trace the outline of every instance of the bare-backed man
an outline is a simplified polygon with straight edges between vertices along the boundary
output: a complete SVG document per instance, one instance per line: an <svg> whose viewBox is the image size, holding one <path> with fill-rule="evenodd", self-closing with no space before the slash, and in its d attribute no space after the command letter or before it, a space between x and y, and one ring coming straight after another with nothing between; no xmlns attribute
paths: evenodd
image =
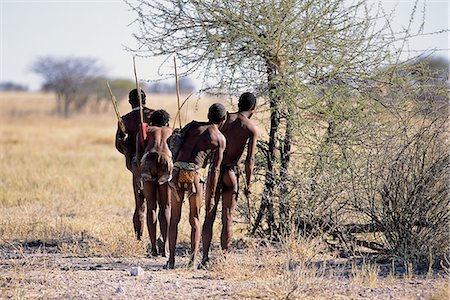
<svg viewBox="0 0 450 300"><path fill-rule="evenodd" d="M206 188L208 195L215 195L217 185L217 181L226 144L225 138L219 129L226 117L226 111L224 106L218 103L216 103L210 106L208 114L209 122L198 122L194 121L185 126L182 131L184 138L181 148L175 159L172 183L176 186L177 194L172 198L171 207L171 216L169 234L170 255L167 266L169 268L174 268L175 260L175 249L178 231L178 224L180 220L183 197L187 191L190 206L189 219L191 227L191 256L190 263L196 269L198 261L198 250L200 242L201 233L201 229L199 217L202 203L203 187L200 176L199 171L204 165L209 155L213 155L212 163L210 167L211 177Z"/></svg>
<svg viewBox="0 0 450 300"><path fill-rule="evenodd" d="M203 255L202 264L204 265L208 263L210 246L212 238L213 225L215 218L220 197L222 195L222 218L221 247L224 252L228 251L232 236L232 221L236 205L236 200L238 192L238 174L237 166L247 145L247 154L245 164L246 183L244 191L247 197L251 192L251 179L254 167L256 146L258 137L258 131L256 126L250 119L255 111L256 103L256 97L251 93L247 92L242 94L239 99L238 106L238 112L234 113L228 113L228 117L221 129L221 130L227 141L227 145L221 167L218 185L219 191L216 193L214 198L210 195L206 195L206 214L202 232Z"/></svg>
<svg viewBox="0 0 450 300"><path fill-rule="evenodd" d="M127 133L126 138L125 136L118 126L117 133L116 131L115 145L118 151L125 155L127 169L132 172L133 176L132 180L135 200L135 209L133 217L133 221L136 238L140 240L143 233L143 225L145 214L144 195L140 187L140 175L138 163L136 156L136 137L139 131L140 118L139 103L137 89L132 89L129 94L129 102L132 108L132 111L121 117ZM150 123L150 116L153 110L143 106L143 113L145 123ZM142 104L145 104L146 97L145 93L141 89L141 96Z"/></svg>
<svg viewBox="0 0 450 300"><path fill-rule="evenodd" d="M158 256L156 232L156 225L157 221L156 212L157 206L159 206L158 221L159 219L160 230L164 243L164 247L161 254L165 257L169 250L168 243L168 224L170 220L170 198L171 192L169 186L169 182L172 176L172 154L167 143L168 138L172 135L172 130L168 125L170 117L168 113L164 110L156 110L151 114L150 119L151 123L147 130L146 147L144 151L141 150L140 143L137 144L137 156L140 162L140 169L144 187L144 194L147 205L147 224L151 245L151 255Z"/></svg>

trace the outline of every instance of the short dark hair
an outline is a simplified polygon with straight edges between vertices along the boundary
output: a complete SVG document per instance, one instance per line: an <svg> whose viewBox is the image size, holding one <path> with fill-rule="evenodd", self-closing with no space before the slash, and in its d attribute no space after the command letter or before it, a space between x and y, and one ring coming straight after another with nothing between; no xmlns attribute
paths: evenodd
<svg viewBox="0 0 450 300"><path fill-rule="evenodd" d="M239 111L248 111L254 109L256 106L256 99L255 95L249 92L245 92L240 96L238 104Z"/></svg>
<svg viewBox="0 0 450 300"><path fill-rule="evenodd" d="M227 112L225 108L222 104L218 103L214 103L209 107L208 116L209 121L214 124L217 124L225 118Z"/></svg>
<svg viewBox="0 0 450 300"><path fill-rule="evenodd" d="M139 101L138 96L137 89L134 89L130 91L129 96L129 103L133 106L137 106L139 105ZM144 105L146 102L146 96L145 92L141 89L141 94L142 104Z"/></svg>
<svg viewBox="0 0 450 300"><path fill-rule="evenodd" d="M164 110L160 109L153 112L152 113L150 117L150 121L152 126L162 127L168 125L170 118L170 116L168 112Z"/></svg>

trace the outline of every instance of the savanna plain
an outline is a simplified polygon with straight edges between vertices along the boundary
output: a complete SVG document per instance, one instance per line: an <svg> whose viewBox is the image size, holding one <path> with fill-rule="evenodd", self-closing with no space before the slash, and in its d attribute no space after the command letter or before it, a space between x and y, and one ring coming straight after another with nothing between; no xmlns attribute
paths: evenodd
<svg viewBox="0 0 450 300"><path fill-rule="evenodd" d="M116 121L112 108L102 113L84 113L65 119L54 114L55 98L51 93L0 93L0 299L77 299L82 298L123 299L336 299L450 299L449 269L419 275L407 270L397 273L380 263L366 260L362 257L341 258L326 249L320 240L306 238L300 242L288 241L278 244L248 236L246 223L237 217L232 252L225 259L219 250L220 218L216 220L213 243L213 262L209 270L192 270L187 267L190 235L188 216L183 213L180 228L176 267L173 271L164 269L165 257L147 257L148 234L141 242L135 240L131 221L134 208L130 173L126 170L123 157L114 148ZM205 120L207 108L212 102L221 101L232 111L231 103L223 99L200 98L191 100L182 112L183 123L192 119ZM176 95L148 95L148 107L167 109L172 116L176 113ZM130 276L132 267L142 267L142 273L137 276ZM124 100L120 106L122 113L129 111L128 104ZM184 203L183 212L187 211L187 203Z"/></svg>

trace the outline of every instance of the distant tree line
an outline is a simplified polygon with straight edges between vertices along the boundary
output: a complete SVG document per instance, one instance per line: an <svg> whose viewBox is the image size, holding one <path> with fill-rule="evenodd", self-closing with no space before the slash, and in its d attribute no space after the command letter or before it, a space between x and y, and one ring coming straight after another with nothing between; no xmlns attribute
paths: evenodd
<svg viewBox="0 0 450 300"><path fill-rule="evenodd" d="M31 70L43 78L42 90L47 91L54 92L57 98L56 113L68 117L72 114L87 110L94 112L99 112L107 110L110 106L110 96L106 86L106 81L109 81L112 91L118 101L125 99L131 89L135 88L135 81L127 79L110 79L105 76L104 70L96 59L84 57L54 57L49 56L37 58L31 67ZM159 81L151 84L142 84L141 87L146 91L152 93L175 93L175 85ZM189 78L184 77L179 79L180 93L188 93L194 91L195 87ZM10 83L4 87L18 90L21 86Z"/></svg>
<svg viewBox="0 0 450 300"><path fill-rule="evenodd" d="M151 93L162 94L170 94L175 92L176 90L175 82L171 83L160 81L162 82L157 82L149 84L147 84L146 90ZM189 93L194 92L195 88L194 84L190 79L186 77L183 77L179 79L179 87L180 93Z"/></svg>
<svg viewBox="0 0 450 300"><path fill-rule="evenodd" d="M28 86L13 82L9 81L5 82L0 82L0 91L27 91L29 90Z"/></svg>

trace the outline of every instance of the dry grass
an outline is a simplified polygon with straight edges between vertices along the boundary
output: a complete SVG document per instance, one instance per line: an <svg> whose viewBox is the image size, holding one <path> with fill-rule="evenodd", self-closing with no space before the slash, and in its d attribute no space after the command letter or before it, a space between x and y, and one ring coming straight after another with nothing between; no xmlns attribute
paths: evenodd
<svg viewBox="0 0 450 300"><path fill-rule="evenodd" d="M53 115L54 98L51 94L2 93L0 99L0 211L2 217L0 223L0 234L2 242L16 242L39 241L51 243L58 241L59 249L74 252L82 251L90 255L142 255L146 247L133 241L133 236L131 219L134 205L131 184L131 175L125 168L123 158L114 148L114 138L116 122L113 112L99 115L81 115L66 119ZM159 107L152 103L154 98L160 98L161 107L167 109L173 116L176 112L175 99L169 96L149 96L152 107ZM198 111L191 111L191 118L205 120L207 108L213 101L208 99L197 102ZM181 230L181 241L188 241L188 230ZM121 103L122 113L128 112L127 103Z"/></svg>
<svg viewBox="0 0 450 300"><path fill-rule="evenodd" d="M450 299L450 285L448 281L446 282L440 282L436 285L435 289L429 297L428 299L431 300L446 300Z"/></svg>
<svg viewBox="0 0 450 300"><path fill-rule="evenodd" d="M415 299L418 294L435 299L448 299L449 289L445 280L433 278L419 281L414 277L400 278L393 275L386 278L379 276L379 266L369 263L344 267L328 264L337 261L325 248L321 240L288 241L281 245L272 245L265 241L248 239L236 229L234 251L224 258L215 247L212 255L216 258L210 270L196 273L182 267L170 272L159 270L164 260L153 261L146 258L146 242L134 241L131 219L134 207L130 174L125 168L123 158L114 148L115 120L113 112L97 115L80 115L66 120L52 114L55 99L49 94L0 94L0 216L0 258L5 259L0 268L0 298L5 297L18 299L48 296L52 298L81 298L77 286L85 287L89 293L105 298L116 297L114 291L118 284L129 284L131 290L126 297L137 298L152 285L168 298L191 295L193 283L199 286L198 298L210 297L215 298L309 299L388 298L392 294L399 299ZM190 119L204 120L208 106L217 99L193 100L188 108L189 114L183 113L184 123ZM175 96L149 95L149 107L166 108L171 114L175 114ZM158 271L140 279L124 277L128 266L140 262L148 269ZM188 245L190 238L190 226L184 212L180 227L179 242ZM110 267L109 273L102 269L88 272L96 264ZM213 240L217 246L220 227L218 219ZM127 103L121 103L121 112L128 112ZM48 248L55 250L57 254L48 254ZM171 291L174 280L180 283ZM83 256L87 262L75 260ZM410 287L409 282L420 282ZM156 106L153 99L159 99Z"/></svg>

